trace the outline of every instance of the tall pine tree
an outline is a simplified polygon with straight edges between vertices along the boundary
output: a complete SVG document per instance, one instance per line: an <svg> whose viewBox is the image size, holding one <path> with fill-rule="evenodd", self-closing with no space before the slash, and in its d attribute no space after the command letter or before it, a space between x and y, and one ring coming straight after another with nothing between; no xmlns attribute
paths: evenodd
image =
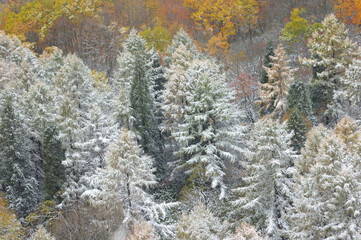
<svg viewBox="0 0 361 240"><path fill-rule="evenodd" d="M25 136L25 132L18 114L15 112L14 103L15 96L7 93L2 94L2 100L0 118L0 153L1 165L0 172L2 189L5 190L7 197L10 201L10 207L15 210L18 215L22 218L26 216L35 208L37 201L37 187L38 183L34 177L35 173L35 168L33 163L29 157L29 144Z"/></svg>
<svg viewBox="0 0 361 240"><path fill-rule="evenodd" d="M162 173L164 166L163 159L160 152L160 136L158 132L159 131L155 117L155 105L154 98L152 95L151 80L147 74L147 64L148 59L146 55L146 49L144 40L138 35L131 36L134 46L134 50L133 54L134 60L134 69L132 75L132 79L130 91L130 101L131 113L134 119L133 126L136 132L140 137L139 143L143 148L145 152L157 160L156 165L158 173Z"/></svg>
<svg viewBox="0 0 361 240"><path fill-rule="evenodd" d="M97 181L100 189L89 190L84 194L90 197L91 201L96 205L102 205L115 211L123 212L125 216L124 222L130 229L134 223L145 220L162 234L169 237L173 235L171 229L161 221L165 216L167 209L171 208L174 204L169 203L159 204L155 202L153 198L146 190L153 186L157 183L155 174L154 161L150 156L144 154L143 151L137 143L136 136L133 132L123 127L118 137L114 142L110 144L109 148L106 154L106 163L104 168L95 176L93 176L93 181ZM117 208L120 204L121 209Z"/></svg>
<svg viewBox="0 0 361 240"><path fill-rule="evenodd" d="M290 146L292 134L287 132L285 124L279 124L270 120L257 122L252 132L247 145L247 154L248 161L246 165L248 176L243 178L245 185L233 190L238 198L232 202L236 209L234 212L237 216L243 216L243 220L254 225L272 240L282 240L286 235L290 224L287 220L287 209L290 207L293 200L293 194L291 190L292 184L292 175L290 170L296 157L294 152Z"/></svg>
<svg viewBox="0 0 361 240"><path fill-rule="evenodd" d="M333 100L334 91L339 89L340 85L340 78L345 74L345 70L352 61L358 54L355 43L349 40L347 31L344 24L340 22L334 14L330 14L322 22L319 30L314 32L308 43L309 50L312 56L310 59L300 58L301 63L309 67L313 67L314 77L311 93L315 112L319 112L324 113L327 109L328 111L325 116L319 114L319 118L326 124L329 124L333 118L333 111L328 106Z"/></svg>
<svg viewBox="0 0 361 240"><path fill-rule="evenodd" d="M260 95L260 100L257 102L260 106L260 113L267 114L269 113L269 116L274 119L281 119L286 112L287 103L286 100L288 94L289 86L293 80L295 69L292 69L288 66L290 61L288 59L285 51L283 47L279 46L275 51L275 56L270 56L272 62L272 66L268 68L263 68L266 70L268 77L268 82L261 85L259 93Z"/></svg>
<svg viewBox="0 0 361 240"><path fill-rule="evenodd" d="M304 81L300 79L296 78L294 82L291 83L288 91L287 100L287 111L291 111L292 109L296 107L303 115L307 117L308 120L312 120L312 104L310 94L310 86Z"/></svg>
<svg viewBox="0 0 361 240"><path fill-rule="evenodd" d="M305 117L301 111L296 107L290 111L290 115L287 122L287 130L293 134L292 138L291 139L291 145L295 152L300 153L301 148L303 147L306 140L306 136L307 130L306 121Z"/></svg>
<svg viewBox="0 0 361 240"><path fill-rule="evenodd" d="M187 99L190 95L192 87L191 82L190 76L188 76L187 71L190 68L192 60L191 53L181 44L175 51L172 56L172 61L169 69L167 69L166 77L168 81L167 81L165 85L165 89L162 94L163 104L162 108L165 119L161 129L173 133L179 129L179 125L183 123L185 113L185 109L188 104Z"/></svg>
<svg viewBox="0 0 361 240"><path fill-rule="evenodd" d="M65 171L64 167L62 163L65 159L65 151L62 146L62 143L57 139L58 135L58 132L56 128L53 124L48 124L45 130L43 139L42 152L43 161L44 181L44 188L45 200L60 200L60 192L65 181Z"/></svg>
<svg viewBox="0 0 361 240"><path fill-rule="evenodd" d="M268 83L268 75L265 69L263 68L270 68L272 65L272 61L271 56L275 56L273 45L272 41L269 41L267 45L267 46L264 58L263 65L262 73L260 82L263 84Z"/></svg>
<svg viewBox="0 0 361 240"><path fill-rule="evenodd" d="M199 180L198 185L208 184L215 188L220 187L220 198L224 197L226 187L223 181L225 173L225 161L231 161L235 160L234 151L240 151L239 144L243 135L243 130L239 124L241 117L241 113L232 102L233 93L229 91L225 85L225 77L220 71L218 65L205 59L202 63L210 71L200 74L199 78L194 81L194 89L191 95L187 99L190 104L186 108L184 123L180 125L180 130L173 134L175 138L181 146L180 150L176 153L181 159L177 168L181 168L186 169L186 173L194 179Z"/></svg>
<svg viewBox="0 0 361 240"><path fill-rule="evenodd" d="M319 144L319 150L314 160L314 164L310 170L300 181L296 181L296 196L293 204L294 208L290 215L290 219L292 223L291 235L291 239L358 239L359 235L360 223L361 216L359 211L360 201L360 181L357 175L359 171L355 164L360 160L348 152L342 140L333 134L329 134Z"/></svg>

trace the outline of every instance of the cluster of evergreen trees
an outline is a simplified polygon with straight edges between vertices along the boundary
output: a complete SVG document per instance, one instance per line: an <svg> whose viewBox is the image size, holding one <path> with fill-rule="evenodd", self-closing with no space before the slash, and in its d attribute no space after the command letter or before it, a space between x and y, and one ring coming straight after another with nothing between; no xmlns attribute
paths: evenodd
<svg viewBox="0 0 361 240"><path fill-rule="evenodd" d="M355 44L349 40L344 26L332 14L323 21L319 30L314 32L309 43L310 59L300 58L302 64L312 68L314 75L311 83L296 76L297 69L292 69L284 47L278 46L274 51L271 43L267 48L257 104L262 118L253 125L246 120L246 115L237 104L234 90L229 87L227 76L222 66L214 59L198 51L192 40L183 30L179 31L168 50L163 65L157 52L147 48L145 42L135 30L131 31L118 58L118 68L110 79L89 69L80 59L73 55L64 56L59 49L51 48L38 58L17 39L0 33L0 175L0 190L5 193L11 207L25 225L28 215L45 200L52 200L62 212L77 206L89 205L122 216L122 222L117 222L130 232L128 239L154 239L158 236L164 239L273 239L359 239L361 220L360 132L354 118L359 120L361 61ZM32 235L52 238L42 226ZM101 219L97 224L108 225L107 219Z"/></svg>

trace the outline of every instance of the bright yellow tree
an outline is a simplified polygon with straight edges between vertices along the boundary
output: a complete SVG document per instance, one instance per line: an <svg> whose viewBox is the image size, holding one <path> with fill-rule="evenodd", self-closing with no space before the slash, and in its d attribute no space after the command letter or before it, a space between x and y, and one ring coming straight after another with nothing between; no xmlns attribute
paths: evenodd
<svg viewBox="0 0 361 240"><path fill-rule="evenodd" d="M22 227L20 223L17 219L15 214L8 208L8 203L5 198L4 194L0 194L0 239L3 240L15 240L20 239L23 235L23 231Z"/></svg>
<svg viewBox="0 0 361 240"><path fill-rule="evenodd" d="M210 54L217 55L219 51L224 52L228 51L229 46L228 42L231 36L235 35L240 28L242 27L249 31L252 26L256 24L259 11L259 3L255 0L185 0L184 5L190 8L192 12L191 17L195 22L198 28L202 29L206 33L212 35L208 43L207 48Z"/></svg>
<svg viewBox="0 0 361 240"><path fill-rule="evenodd" d="M143 31L139 33L146 41L148 47L154 47L154 49L163 53L164 53L167 48L171 42L172 38L172 34L165 28L161 26L157 26L152 29L148 28Z"/></svg>
<svg viewBox="0 0 361 240"><path fill-rule="evenodd" d="M26 34L31 31L38 33L41 38L44 38L52 25L57 18L64 16L74 22L78 21L80 16L92 16L96 17L101 4L101 0L33 0L21 7L19 13L12 11L11 6L4 10L2 18L3 22L3 30L9 34L16 34L22 41L26 40Z"/></svg>

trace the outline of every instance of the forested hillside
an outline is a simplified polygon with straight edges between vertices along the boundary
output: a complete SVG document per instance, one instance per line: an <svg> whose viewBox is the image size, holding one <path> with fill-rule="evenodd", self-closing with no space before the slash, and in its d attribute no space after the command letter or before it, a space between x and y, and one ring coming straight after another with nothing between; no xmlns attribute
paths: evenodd
<svg viewBox="0 0 361 240"><path fill-rule="evenodd" d="M6 0L0 2L0 239L61 240L172 240L282 240L361 239L361 108L361 1L354 0L112 0Z"/></svg>

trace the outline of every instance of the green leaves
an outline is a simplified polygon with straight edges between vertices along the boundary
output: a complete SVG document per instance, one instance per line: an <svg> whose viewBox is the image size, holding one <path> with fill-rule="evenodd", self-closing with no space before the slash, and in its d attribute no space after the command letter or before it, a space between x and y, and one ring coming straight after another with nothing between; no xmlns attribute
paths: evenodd
<svg viewBox="0 0 361 240"><path fill-rule="evenodd" d="M301 14L306 12L305 8L300 9L295 7L291 13L290 21L286 25L282 32L282 39L287 42L291 44L298 42L304 41L311 36L311 35L316 29L320 28L320 24L318 23L311 25L307 19L300 17Z"/></svg>

